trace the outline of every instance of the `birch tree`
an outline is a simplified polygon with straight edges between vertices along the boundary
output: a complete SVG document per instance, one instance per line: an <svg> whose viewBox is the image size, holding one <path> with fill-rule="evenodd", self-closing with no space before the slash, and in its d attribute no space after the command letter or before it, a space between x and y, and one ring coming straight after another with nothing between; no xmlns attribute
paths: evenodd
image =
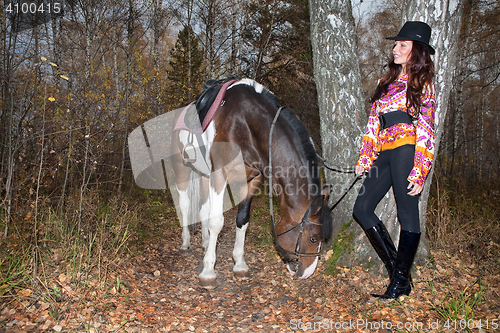
<svg viewBox="0 0 500 333"><path fill-rule="evenodd" d="M318 94L318 100L321 123L320 129L322 141L323 157L333 164L345 167L353 167L357 160L361 137L367 121L367 117L364 107L362 87L356 47L356 38L354 21L350 0L313 0L309 2L311 19L311 40L313 51L314 73ZM344 233L350 235L355 244L349 244L349 248L362 246L366 240L360 240L361 229L356 223L352 223L352 210L359 187L359 183L341 202L333 211L334 233L338 233L342 228ZM326 171L327 183L333 184L332 197L340 195L345 187L354 176L349 174ZM368 246L363 247L368 251ZM352 235L356 235L353 240Z"/></svg>
<svg viewBox="0 0 500 333"><path fill-rule="evenodd" d="M426 22L431 26L432 30L431 42L435 49L434 62L436 66L436 75L434 80L436 89L436 101L435 124L436 139L435 140L435 158L439 151L440 142L443 135L444 125L449 103L453 76L454 76L459 54L458 49L464 3L464 0L436 0L432 1L424 0L406 0L403 9L403 21L413 21L417 20ZM434 173L434 168L432 168L429 174L420 198L420 214L421 232L425 237L426 223L426 211L431 181ZM427 255L428 251L428 245L424 236L419 249L420 258Z"/></svg>

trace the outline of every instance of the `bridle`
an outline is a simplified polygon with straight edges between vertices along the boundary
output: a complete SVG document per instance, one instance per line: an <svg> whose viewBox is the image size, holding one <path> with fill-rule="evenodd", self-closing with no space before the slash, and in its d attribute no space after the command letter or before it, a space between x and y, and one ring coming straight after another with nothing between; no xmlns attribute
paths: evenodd
<svg viewBox="0 0 500 333"><path fill-rule="evenodd" d="M317 253L301 253L300 249L303 231L306 224L307 223L318 226L323 224L308 220L311 209L311 203L307 209L300 223L279 234L276 233L276 228L273 211L273 194L272 179L273 175L272 170L272 136L275 125L283 107L280 107L277 111L271 126L269 138L269 192L270 212L273 236L276 245L279 251L285 260L285 261L294 264L298 264L299 257L316 257L320 255L321 249L321 242ZM279 237L297 228L301 228L300 229L294 252L285 249L280 246L278 239ZM291 258L287 255L294 255L296 258Z"/></svg>
<svg viewBox="0 0 500 333"><path fill-rule="evenodd" d="M311 210L311 206L309 206L304 215L300 223L293 226L285 231L281 233L276 235L276 231L274 223L274 218L272 214L271 217L273 228L273 232L277 247L284 258L286 262L294 263L298 263L298 258L303 257L316 257L320 255L321 249L321 242L317 253L304 253L300 252L300 249L303 231L306 224L307 223L318 226L320 226L323 224L311 221L307 218ZM278 237L298 228L300 228L297 240L294 251L289 251L283 248L279 245ZM295 258L288 257L288 255L294 255Z"/></svg>

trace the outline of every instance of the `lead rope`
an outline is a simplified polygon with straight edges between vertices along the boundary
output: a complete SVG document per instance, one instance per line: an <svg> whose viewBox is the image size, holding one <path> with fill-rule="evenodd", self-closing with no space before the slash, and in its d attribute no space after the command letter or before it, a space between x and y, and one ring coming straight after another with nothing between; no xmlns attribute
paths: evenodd
<svg viewBox="0 0 500 333"><path fill-rule="evenodd" d="M322 157L321 155L317 154L316 154L318 158L322 160L324 167L332 171L343 173L355 173L355 168L352 167L344 168L334 165L330 165L327 160ZM333 210L347 194L352 188L358 180L362 178L362 175L355 175L355 176L341 194L334 202L330 208L330 211L334 211Z"/></svg>
<svg viewBox="0 0 500 333"><path fill-rule="evenodd" d="M342 193L336 200L332 205L330 208L330 211L334 211L333 210L347 194L352 188L358 180L362 178L362 176L360 175L355 175L350 184L346 187Z"/></svg>
<svg viewBox="0 0 500 333"><path fill-rule="evenodd" d="M344 168L334 165L330 165L326 159L325 159L320 155L316 153L317 157L322 161L324 166L328 169L332 171L334 171L342 173L354 173L355 171L356 170L352 167Z"/></svg>

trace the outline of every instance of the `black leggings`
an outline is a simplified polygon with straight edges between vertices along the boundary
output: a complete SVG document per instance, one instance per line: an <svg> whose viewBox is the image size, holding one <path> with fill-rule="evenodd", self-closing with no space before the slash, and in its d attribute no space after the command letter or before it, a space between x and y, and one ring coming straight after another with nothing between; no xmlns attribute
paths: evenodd
<svg viewBox="0 0 500 333"><path fill-rule="evenodd" d="M411 190L407 189L409 182L407 179L414 165L415 145L406 145L390 150L382 151L372 166L360 190L354 206L353 213L354 218L364 230L373 227L381 221L373 211L392 185L396 200L398 216L401 225L401 229L412 232L420 232L419 214L418 207L419 195L415 196L411 196L406 194Z"/></svg>

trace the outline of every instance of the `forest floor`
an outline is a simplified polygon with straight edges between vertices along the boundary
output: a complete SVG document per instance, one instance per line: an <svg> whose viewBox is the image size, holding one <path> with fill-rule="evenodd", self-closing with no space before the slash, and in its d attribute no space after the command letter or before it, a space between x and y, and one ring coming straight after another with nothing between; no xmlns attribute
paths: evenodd
<svg viewBox="0 0 500 333"><path fill-rule="evenodd" d="M416 267L413 274L414 288L410 296L390 301L376 299L369 294L383 292L388 282L387 277L370 275L370 271L362 267L338 267L338 275L330 276L325 273L324 255L314 275L307 280L296 280L290 276L275 249L270 235L264 235L262 229L249 227L245 255L251 274L246 278L237 278L232 273L232 248L234 241L234 210L227 212L226 223L219 237L216 268L217 282L215 289L208 290L199 286L197 275L201 270L203 254L200 229L192 234L192 249L187 252L180 251L181 229L165 221L154 229L155 236L145 238L130 245L128 253L107 266L106 272L84 271L73 274L53 269L53 284L47 283L45 296L28 288L19 290L16 297L6 299L0 306L0 332L234 332L467 332L500 332L500 276L486 264L471 260L463 253L453 253L448 249L431 249L432 258L425 267Z"/></svg>

